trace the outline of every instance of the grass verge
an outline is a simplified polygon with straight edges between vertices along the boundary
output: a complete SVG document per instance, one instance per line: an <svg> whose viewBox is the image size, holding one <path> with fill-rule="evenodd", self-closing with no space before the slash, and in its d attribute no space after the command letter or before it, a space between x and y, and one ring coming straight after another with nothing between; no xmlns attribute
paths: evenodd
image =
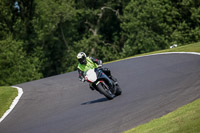
<svg viewBox="0 0 200 133"><path fill-rule="evenodd" d="M135 128L129 130L123 133L200 133L200 99L197 99L197 100L191 103L179 108L176 110L175 111L163 116L163 117L156 119L153 120L145 124L139 126ZM164 50L153 52L146 54L139 55L139 56L153 54L167 52L199 52L200 54L200 42L198 43L196 43L183 46L171 49ZM135 57L137 56L132 56Z"/></svg>
<svg viewBox="0 0 200 133"><path fill-rule="evenodd" d="M132 129L125 132L123 133L199 133L200 131L200 99L197 100L191 103L181 107L173 112L170 113L160 118L156 119L153 120L146 124L138 126L138 127Z"/></svg>
<svg viewBox="0 0 200 133"><path fill-rule="evenodd" d="M10 106L15 98L18 94L18 92L16 88L6 86L2 86L1 88L0 86L0 119L6 111L10 108Z"/></svg>
<svg viewBox="0 0 200 133"><path fill-rule="evenodd" d="M106 64L122 60L131 58L136 57L147 55L155 54L159 53L172 52L199 52L200 54L200 42L196 43L195 43L182 46L170 49L156 51L143 54L141 54L125 58L121 59L108 62L104 63Z"/></svg>

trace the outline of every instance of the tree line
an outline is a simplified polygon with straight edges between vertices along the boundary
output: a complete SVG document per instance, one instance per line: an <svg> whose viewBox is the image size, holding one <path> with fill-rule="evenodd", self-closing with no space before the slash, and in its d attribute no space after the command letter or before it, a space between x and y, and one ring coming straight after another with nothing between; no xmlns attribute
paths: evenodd
<svg viewBox="0 0 200 133"><path fill-rule="evenodd" d="M78 52L83 51L88 55L101 59L105 62L113 60L147 52L169 48L170 45L175 44L182 45L194 42L200 41L200 0L8 0L0 0L0 55L0 85L11 85L38 79L54 75L68 72L76 70L77 64L76 56Z"/></svg>

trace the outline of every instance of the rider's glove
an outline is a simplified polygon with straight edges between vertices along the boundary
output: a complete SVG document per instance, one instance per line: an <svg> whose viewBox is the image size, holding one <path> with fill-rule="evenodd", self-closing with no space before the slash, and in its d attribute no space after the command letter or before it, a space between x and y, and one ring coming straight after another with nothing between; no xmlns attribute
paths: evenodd
<svg viewBox="0 0 200 133"><path fill-rule="evenodd" d="M98 60L98 66L99 68L103 66L103 64L101 60Z"/></svg>

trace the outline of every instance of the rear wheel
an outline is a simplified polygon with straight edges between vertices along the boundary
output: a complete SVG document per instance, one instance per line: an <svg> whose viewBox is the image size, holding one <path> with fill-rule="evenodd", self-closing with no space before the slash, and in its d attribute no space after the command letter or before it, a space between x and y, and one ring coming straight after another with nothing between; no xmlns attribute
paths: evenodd
<svg viewBox="0 0 200 133"><path fill-rule="evenodd" d="M102 82L98 84L97 87L100 93L104 95L107 99L112 100L113 99L115 95L113 95L108 86L108 85L105 84L105 82Z"/></svg>

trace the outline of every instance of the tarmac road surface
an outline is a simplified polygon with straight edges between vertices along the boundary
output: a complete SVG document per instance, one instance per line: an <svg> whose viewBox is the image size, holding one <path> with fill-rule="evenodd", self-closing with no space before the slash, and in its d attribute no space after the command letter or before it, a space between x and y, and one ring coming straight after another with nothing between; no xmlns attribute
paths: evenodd
<svg viewBox="0 0 200 133"><path fill-rule="evenodd" d="M78 80L78 76L77 72L72 72L39 80L17 85L22 88L24 92L19 102L14 109L0 124L0 133L119 133L151 120L162 116L176 109L181 106L191 102L200 97L200 55L184 54L174 54L160 55L155 55L129 59L104 65L104 67L110 68L114 77L117 77L119 84L123 90L122 95L110 101L96 91L93 91L89 89L88 83L82 83Z"/></svg>

